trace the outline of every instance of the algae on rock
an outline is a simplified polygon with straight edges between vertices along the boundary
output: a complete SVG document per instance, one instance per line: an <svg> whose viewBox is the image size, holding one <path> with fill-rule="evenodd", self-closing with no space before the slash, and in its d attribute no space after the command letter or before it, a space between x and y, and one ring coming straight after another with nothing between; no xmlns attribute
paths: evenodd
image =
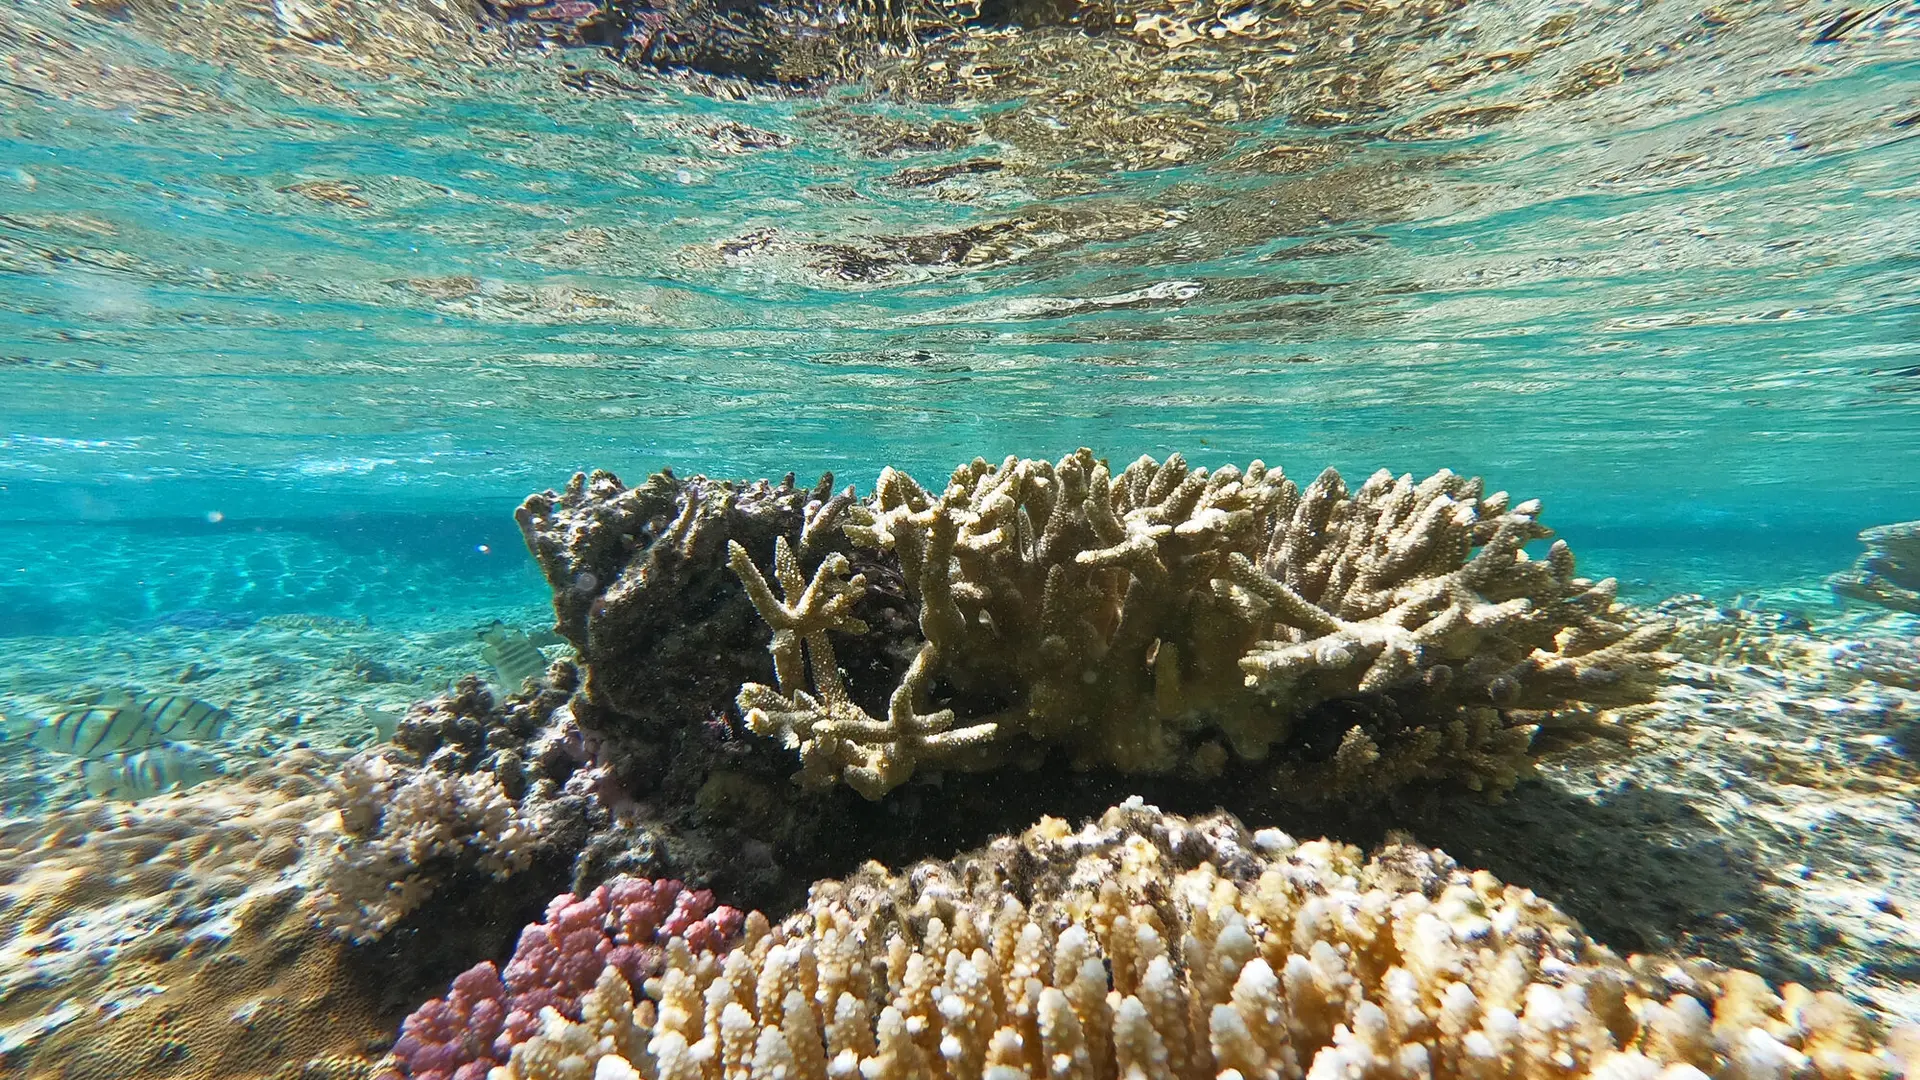
<svg viewBox="0 0 1920 1080"><path fill-rule="evenodd" d="M1671 629L1662 621L1635 624L1614 602L1615 582L1580 579L1563 541L1535 562L1523 545L1550 537L1534 501L1519 503L1445 470L1419 483L1381 471L1352 493L1331 468L1304 490L1260 463L1214 471L1141 457L1117 476L1085 448L1054 463L1010 457L997 467L980 458L956 470L939 496L889 467L864 503L845 495L810 505L802 547L836 525L861 550L891 553L918 608L922 641L880 719L852 702L843 685L828 634L859 635L865 628L848 614L867 586L840 554L822 559L808 581L784 539L775 541L779 600L742 545L733 543L731 565L770 626L778 687L748 682L737 698L751 729L799 751L803 782L824 787L840 780L872 799L905 782L920 765L980 770L1065 748L1076 766L1139 773L1217 774L1231 757L1258 762L1283 746L1276 778L1308 798L1353 793L1424 779L1455 779L1475 788L1506 789L1527 770L1529 742L1542 713L1576 703L1604 708L1648 700L1670 658L1656 651Z"/></svg>
<svg viewBox="0 0 1920 1080"><path fill-rule="evenodd" d="M1920 519L1874 527L1860 532L1858 538L1867 549L1849 570L1829 576L1829 585L1836 595L1869 603L1895 610L1920 614Z"/></svg>

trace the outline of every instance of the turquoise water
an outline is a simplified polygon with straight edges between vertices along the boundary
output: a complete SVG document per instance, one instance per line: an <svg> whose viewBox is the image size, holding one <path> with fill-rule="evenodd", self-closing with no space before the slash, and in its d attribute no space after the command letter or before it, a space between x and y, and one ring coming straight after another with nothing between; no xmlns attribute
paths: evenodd
<svg viewBox="0 0 1920 1080"><path fill-rule="evenodd" d="M488 711L466 672L502 683L500 643L559 660L549 593L512 520L519 501L584 469L857 483L893 464L932 484L972 457L1180 454L1205 467L1261 459L1292 474L1460 471L1544 505L1588 576L1611 575L1640 604L1687 592L1674 677L1655 702L1605 714L1591 729L1632 738L1568 749L1588 714L1542 740L1543 773L1498 806L1449 794L1276 822L1370 844L1400 827L1561 905L1611 947L1695 953L1844 993L1890 1020L1919 1021L1914 619L1837 608L1824 579L1855 560L1858 531L1920 514L1920 2L1851 8L1787 0L1708 6L1671 0L1312 0L1085 2L605 0L661 22L629 56L540 40L524 4L486 0L0 0L0 779L0 1070L38 1076L367 1076L408 1013L476 961L499 960L573 874L726 872L796 897L826 858L869 858L873 826L901 851L940 856L1032 801L1108 806L1135 775L920 783L879 807L792 796L786 759L718 716L740 680L672 669L655 716L597 731L556 693ZM368 805L445 817L498 777L543 833L539 864L501 885L431 838L365 873L327 861ZM453 882L384 941L349 949L292 897L409 893ZM737 38L701 54L716 9L787 16L772 71L831 76L777 85L718 74ZM113 747L179 710L233 720L186 760L187 737ZM353 793L349 752L400 757L413 795ZM1138 780L1225 805L1199 747L1189 777ZM208 773L91 785L107 760ZM676 660L734 646L706 625L668 643ZM467 795L419 795L452 771Z"/></svg>
<svg viewBox="0 0 1920 1080"><path fill-rule="evenodd" d="M1173 151L1106 117L1127 102L1047 105L1066 77L1039 70L965 97L918 94L904 74L796 95L626 70L591 49L503 51L495 36L432 56L367 39L316 48L254 10L214 5L185 14L15 2L0 21L13 68L0 97L0 634L83 633L195 608L407 618L422 611L537 606L544 596L509 519L517 499L588 467L752 477L828 470L864 485L888 462L931 476L975 455L1057 455L1084 444L1116 459L1181 450L1199 464L1262 458L1293 472L1454 469L1540 499L1590 571L1621 575L1630 595L1817 591L1868 525L1920 516L1920 217L1916 21L1899 5L1821 44L1817 9L1650 9L1560 5L1483 5L1369 38L1365 106L1324 117L1308 91L1355 61L1315 38L1300 65L1239 97L1224 119L1186 101L1135 106L1180 134ZM1124 70L1177 67L1184 88L1237 56L1099 52ZM967 133L944 147L883 132L938 123ZM931 187L907 169L992 161Z"/></svg>

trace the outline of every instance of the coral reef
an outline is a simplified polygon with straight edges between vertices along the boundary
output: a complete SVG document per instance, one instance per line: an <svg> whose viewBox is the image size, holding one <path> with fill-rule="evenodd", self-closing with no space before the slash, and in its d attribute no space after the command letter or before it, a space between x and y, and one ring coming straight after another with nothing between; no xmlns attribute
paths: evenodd
<svg viewBox="0 0 1920 1080"><path fill-rule="evenodd" d="M210 781L187 792L116 807L90 803L0 823L0 1069L32 1078L364 1078L390 1044L401 1017L431 989L482 956L506 951L506 931L531 915L528 899L564 888L597 804L591 793L568 787L579 763L567 746L564 703L575 679L563 663L551 673L561 687L496 703L476 680L466 680L452 695L414 707L396 734L400 742L352 757L289 747L243 776ZM488 872L522 866L509 884ZM690 898L678 910L707 914Z"/></svg>
<svg viewBox="0 0 1920 1080"><path fill-rule="evenodd" d="M499 880L527 868L538 851L585 842L586 796L565 787L579 762L560 735L548 730L548 721L576 684L570 664L555 664L551 686L498 707L478 679L464 678L451 695L415 706L400 724L393 743L365 751L342 764L333 798L339 826L324 854L316 858L316 887L306 901L316 920L355 942L374 940L431 896L438 882L459 871L479 871Z"/></svg>
<svg viewBox="0 0 1920 1080"><path fill-rule="evenodd" d="M1830 658L1834 666L1880 684L1912 691L1920 691L1920 638L1881 638L1846 642L1831 649Z"/></svg>
<svg viewBox="0 0 1920 1080"><path fill-rule="evenodd" d="M1866 529L1858 535L1866 550L1850 569L1831 576L1827 581L1836 595L1910 613L1920 613L1920 521L1908 521Z"/></svg>
<svg viewBox="0 0 1920 1080"><path fill-rule="evenodd" d="M698 954L726 948L742 929L743 915L735 909L715 904L711 892L687 890L680 881L618 877L583 897L566 892L550 902L543 922L526 927L503 975L490 961L478 965L456 977L447 998L435 998L407 1017L393 1054L406 1075L427 1080L477 1080L537 1033L547 1010L577 1023L582 1019L582 1001L600 980L610 977L636 987L665 970L665 947L672 941Z"/></svg>
<svg viewBox="0 0 1920 1080"><path fill-rule="evenodd" d="M951 863L923 863L897 875L873 864L845 882L820 882L805 910L773 927L750 916L744 941L722 958L670 939L664 972L644 983L644 997L616 968L604 967L574 1016L543 1010L539 1034L517 1044L495 1080L579 1078L974 1077L1278 1078L1407 1077L1892 1077L1904 1062L1845 999L1696 961L1620 960L1534 894L1458 867L1441 852L1393 842L1368 861L1357 849L1325 841L1300 843L1272 828L1250 833L1226 814L1185 821L1132 799L1077 832L1055 818Z"/></svg>
<svg viewBox="0 0 1920 1080"><path fill-rule="evenodd" d="M1649 699L1669 658L1655 651L1670 631L1662 620L1635 626L1614 602L1615 582L1579 579L1564 541L1534 562L1523 545L1550 537L1535 502L1512 503L1504 492L1483 497L1481 482L1443 471L1419 483L1381 471L1352 493L1331 469L1302 491L1275 469L1191 468L1176 454L1162 464L1144 456L1117 476L1084 448L1056 463L1018 459L961 466L938 497L889 468L866 503L842 496L811 513L797 548L778 536L773 560L785 599L778 599L742 544L733 541L731 564L770 626L778 687L749 682L738 697L750 728L799 750L803 780L818 788L841 780L872 799L906 781L922 763L976 770L1034 756L1034 746L1063 745L1079 767L1217 775L1228 754L1254 761L1285 745L1281 781L1312 798L1441 778L1501 791L1523 774L1536 714L1578 702L1604 707ZM823 555L808 581L800 570L811 541L837 524L861 547L891 554L918 609L923 640L879 719L849 696L828 634L865 636L869 627L853 613L869 582L838 552ZM1315 709L1338 723L1326 752L1290 744ZM1361 703L1349 719L1324 709L1337 700Z"/></svg>
<svg viewBox="0 0 1920 1080"><path fill-rule="evenodd" d="M42 816L11 819L0 827L0 1062L24 1076L95 1077L167 1074L176 1067L200 1076L278 1075L279 1066L296 1072L333 1053L351 1050L379 1020L360 989L328 974L329 946L294 909L303 873L301 850L326 812L326 777L338 766L339 756L296 750L245 777L209 782L188 793L123 805L92 803ZM331 1075L316 1066L305 1075Z"/></svg>
<svg viewBox="0 0 1920 1080"><path fill-rule="evenodd" d="M1671 652L1699 663L1724 666L1737 666L1749 663L1802 666L1815 662L1818 650L1806 635L1811 626L1803 616L1719 604L1700 594L1682 594L1667 598L1653 607L1656 613L1674 621L1675 633L1666 646Z"/></svg>
<svg viewBox="0 0 1920 1080"><path fill-rule="evenodd" d="M1680 624L1672 648L1684 656L1653 703L1594 713L1592 726L1613 735L1541 757L1537 783L1523 784L1498 805L1422 791L1321 826L1368 845L1396 826L1416 829L1421 841L1550 897L1596 938L1619 950L1700 956L1772 979L1839 991L1890 1020L1920 1022L1920 941L1912 934L1911 914L1920 904L1920 853L1913 841L1913 808L1920 795L1920 691L1899 684L1917 672L1911 616L1861 609L1812 626L1795 612L1718 605L1681 595L1657 606Z"/></svg>

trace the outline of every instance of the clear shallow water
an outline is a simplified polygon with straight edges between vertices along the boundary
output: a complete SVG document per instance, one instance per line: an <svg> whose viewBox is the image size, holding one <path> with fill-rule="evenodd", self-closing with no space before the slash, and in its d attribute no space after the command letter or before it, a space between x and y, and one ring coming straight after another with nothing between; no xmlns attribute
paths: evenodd
<svg viewBox="0 0 1920 1080"><path fill-rule="evenodd" d="M334 782L331 754L381 741L406 709L489 664L473 631L493 618L534 630L551 609L510 517L518 500L587 467L759 477L831 471L863 486L887 463L933 480L971 456L1182 453L1205 466L1261 458L1291 472L1461 469L1545 505L1589 574L1616 574L1637 601L1691 591L1825 615L1824 577L1853 560L1857 530L1920 513L1920 6L1288 0L1229 10L1155 1L1110 30L983 28L850 55L853 77L800 92L616 65L606 54L511 41L458 0L18 0L0 4L0 705L0 804L11 839L71 827L87 773L72 755L19 738L92 689L189 695L235 718L216 754L241 786L278 771ZM1793 620L1693 609L1736 638L1708 678L1691 669L1637 725L1632 754L1559 755L1499 809L1472 802L1398 825L1563 904L1622 949L1671 945L1846 992L1890 1019L1914 1019L1913 694L1875 677L1838 679L1833 643L1896 668L1914 623L1870 618L1770 637ZM123 915L150 901L173 930L227 934L228 912L172 878L146 899L121 889L158 879L142 864L42 939L0 933L0 1058L70 1075L126 1073L83 1010L189 1071L248 1042L260 1002L249 979L142 973L124 950L158 943ZM307 998L323 1040L359 1055L386 1046L403 1013L490 950L498 961L550 887L509 883L524 913L440 919L461 944L420 964L383 951L340 998ZM180 799L117 805L90 823L198 809L225 820L236 784L211 784ZM317 786L300 874L327 873L312 842L340 820ZM250 954L253 935L233 933L222 950L179 954L209 971ZM64 861L10 839L6 853L59 877L99 846ZM15 923L59 906L30 891ZM131 982L128 999L93 994L109 978Z"/></svg>
<svg viewBox="0 0 1920 1080"><path fill-rule="evenodd" d="M1621 575L1631 593L1773 591L1816 597L1821 575L1847 564L1860 527L1920 516L1920 139L1920 20L1899 4L1823 43L1824 9L1502 5L1359 16L1296 41L1299 62L1274 68L1275 45L1158 47L1055 30L987 37L981 50L1034 57L959 85L938 50L872 60L870 81L798 96L628 71L587 50L503 52L499 37L455 26L312 46L286 9L211 5L184 14L17 3L0 16L10 68L0 102L0 634L90 631L193 608L411 618L429 611L538 606L543 594L508 517L518 498L589 466L753 477L829 469L864 486L888 462L931 477L972 456L1183 453L1202 464L1263 458L1292 472L1458 469L1543 501L1589 571Z"/></svg>

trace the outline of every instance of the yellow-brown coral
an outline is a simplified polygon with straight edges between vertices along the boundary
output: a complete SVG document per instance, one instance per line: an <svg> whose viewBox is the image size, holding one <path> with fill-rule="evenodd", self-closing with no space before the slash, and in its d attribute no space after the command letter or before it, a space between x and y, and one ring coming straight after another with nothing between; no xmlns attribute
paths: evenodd
<svg viewBox="0 0 1920 1080"><path fill-rule="evenodd" d="M1188 822L1130 800L1076 833L1054 819L951 864L925 863L897 876L872 865L848 881L817 884L806 910L775 927L752 918L746 943L722 960L670 946L667 968L639 1003L617 974L601 978L577 1024L548 1010L541 1035L519 1046L494 1080L646 1077L650 1080L907 1080L913 1078L1123 1080L1600 1077L1610 1080L1892 1077L1901 1063L1843 997L1790 985L1777 993L1757 976L1694 962L1620 960L1533 893L1457 868L1443 853L1395 843L1369 861L1356 849L1322 840L1301 844L1273 829L1250 834L1225 814Z"/></svg>
<svg viewBox="0 0 1920 1080"><path fill-rule="evenodd" d="M92 802L45 817L15 819L0 825L0 1072L27 1077L321 1078L363 1075L391 1023L352 964L348 946L312 924L297 903L308 873L301 852L330 826L326 779L338 766L338 757L297 749L247 776L214 781L187 792L124 805Z"/></svg>
<svg viewBox="0 0 1920 1080"><path fill-rule="evenodd" d="M918 604L923 643L892 695L885 719L867 714L842 687L827 634L863 632L847 613L867 585L841 554L827 555L806 581L791 550L775 552L781 600L741 548L731 562L774 635L778 687L746 684L738 700L751 728L799 750L803 780L818 786L842 780L871 799L904 782L920 763L982 769L1019 754L1019 743L1064 746L1077 764L1132 772L1217 771L1227 754L1259 761L1294 734L1303 714L1329 701L1357 700L1392 722L1343 728L1315 771L1285 761L1286 777L1318 792L1450 776L1474 787L1507 788L1524 770L1533 713L1577 702L1607 706L1647 700L1669 658L1655 651L1670 630L1662 621L1635 626L1614 602L1615 582L1579 579L1564 542L1535 562L1523 547L1553 534L1538 522L1539 504L1483 494L1480 481L1443 471L1419 483L1381 471L1352 493L1331 469L1302 491L1275 469L1192 469L1176 454L1163 463L1142 457L1117 476L1085 449L1055 462L1009 458L997 467L980 459L956 471L939 497L890 468L864 504L845 496L810 510L801 550L837 521L856 545L892 554ZM935 687L953 705L934 708Z"/></svg>

